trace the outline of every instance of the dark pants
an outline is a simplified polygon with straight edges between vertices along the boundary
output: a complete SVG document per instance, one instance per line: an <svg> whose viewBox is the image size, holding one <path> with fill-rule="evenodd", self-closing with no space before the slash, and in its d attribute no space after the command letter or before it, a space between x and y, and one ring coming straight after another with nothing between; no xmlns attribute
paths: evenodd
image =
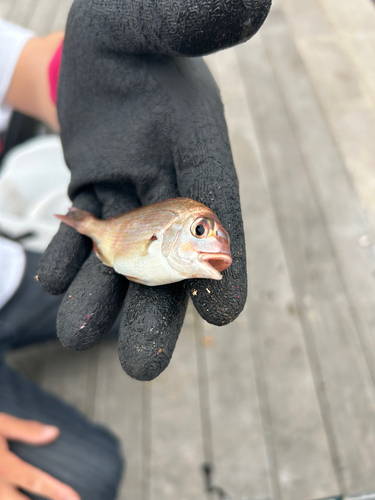
<svg viewBox="0 0 375 500"><path fill-rule="evenodd" d="M101 426L92 424L86 417L70 406L57 398L47 393L5 364L5 355L8 350L56 338L55 328L57 311L61 301L61 297L52 296L42 290L41 286L34 280L40 254L27 253L27 267L23 281L19 289L9 302L0 311L0 411L25 419L31 419L57 426L60 430L60 436L57 441L47 446L36 447L14 442L10 442L10 448L22 459L47 472L75 489L81 496L82 500L115 500L123 468L123 462L118 441L108 430ZM28 495L34 499L39 498Z"/></svg>

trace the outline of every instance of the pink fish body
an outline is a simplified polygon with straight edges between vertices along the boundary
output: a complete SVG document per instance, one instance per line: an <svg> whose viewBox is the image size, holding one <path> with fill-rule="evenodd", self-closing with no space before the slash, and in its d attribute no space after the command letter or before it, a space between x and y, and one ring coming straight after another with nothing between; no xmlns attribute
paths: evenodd
<svg viewBox="0 0 375 500"><path fill-rule="evenodd" d="M89 213L74 207L71 208L66 216L55 215L62 221L93 240L95 250L100 260L118 273L126 276L129 280L149 286L156 286L176 282L190 278L204 278L222 280L221 272L232 264L229 236L213 211L206 206L189 198L176 198L139 208L107 220L99 220Z"/></svg>

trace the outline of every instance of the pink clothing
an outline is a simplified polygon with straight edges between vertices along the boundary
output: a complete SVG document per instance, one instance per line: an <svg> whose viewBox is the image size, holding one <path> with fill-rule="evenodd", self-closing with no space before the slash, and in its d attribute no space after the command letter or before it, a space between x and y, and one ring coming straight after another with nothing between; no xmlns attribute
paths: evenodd
<svg viewBox="0 0 375 500"><path fill-rule="evenodd" d="M61 60L63 47L63 43L62 41L54 55L50 63L48 73L50 88L50 95L53 102L56 106L57 99L58 83L60 70Z"/></svg>

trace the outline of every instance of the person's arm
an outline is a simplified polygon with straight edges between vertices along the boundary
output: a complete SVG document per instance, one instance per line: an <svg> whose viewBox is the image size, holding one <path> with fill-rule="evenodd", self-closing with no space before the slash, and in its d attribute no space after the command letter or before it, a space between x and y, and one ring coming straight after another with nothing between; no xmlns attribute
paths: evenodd
<svg viewBox="0 0 375 500"><path fill-rule="evenodd" d="M27 463L22 460L9 450L8 445L8 440L17 441L21 441L28 444L38 446L46 445L56 440L59 434L59 429L53 426L48 426L35 421L20 419L4 413L0 413L0 498L3 500L26 500L29 498L19 492L19 487L31 493L53 500L80 500L79 496L72 488L39 469Z"/></svg>
<svg viewBox="0 0 375 500"><path fill-rule="evenodd" d="M26 43L21 52L16 65L11 81L4 99L4 103L14 109L38 119L48 124L53 130L58 131L59 129L56 107L51 98L48 71L51 60L59 47L64 37L64 32L57 32L41 38L37 37L30 38Z"/></svg>

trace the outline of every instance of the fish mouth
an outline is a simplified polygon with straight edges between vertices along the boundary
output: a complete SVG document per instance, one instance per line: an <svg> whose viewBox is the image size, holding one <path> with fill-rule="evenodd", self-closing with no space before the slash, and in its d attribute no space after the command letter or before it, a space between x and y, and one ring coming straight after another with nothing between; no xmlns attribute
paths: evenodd
<svg viewBox="0 0 375 500"><path fill-rule="evenodd" d="M215 271L218 273L228 268L232 263L232 259L230 255L223 253L200 253L200 260L203 261L211 267ZM219 278L221 280L221 274Z"/></svg>

